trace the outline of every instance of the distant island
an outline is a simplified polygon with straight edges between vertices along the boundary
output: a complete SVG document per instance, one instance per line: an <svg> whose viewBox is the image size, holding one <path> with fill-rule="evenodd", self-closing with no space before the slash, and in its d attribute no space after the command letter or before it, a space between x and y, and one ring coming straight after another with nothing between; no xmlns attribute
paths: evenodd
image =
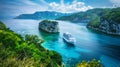
<svg viewBox="0 0 120 67"><path fill-rule="evenodd" d="M58 33L59 31L59 25L57 21L44 20L40 22L39 25L39 30L42 30L49 33Z"/></svg>
<svg viewBox="0 0 120 67"><path fill-rule="evenodd" d="M70 13L63 13L51 11L39 11L41 12L36 12L32 14L22 14L14 18L17 19L29 19L40 20L51 19L55 19L62 16L67 16L72 14Z"/></svg>

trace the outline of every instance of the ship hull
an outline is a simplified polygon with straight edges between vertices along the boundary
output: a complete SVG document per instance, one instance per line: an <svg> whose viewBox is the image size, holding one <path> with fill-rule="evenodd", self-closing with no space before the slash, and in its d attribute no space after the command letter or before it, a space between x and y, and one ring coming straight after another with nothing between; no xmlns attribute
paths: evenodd
<svg viewBox="0 0 120 67"><path fill-rule="evenodd" d="M70 42L70 41L63 37L63 40L68 44L74 45L74 42Z"/></svg>

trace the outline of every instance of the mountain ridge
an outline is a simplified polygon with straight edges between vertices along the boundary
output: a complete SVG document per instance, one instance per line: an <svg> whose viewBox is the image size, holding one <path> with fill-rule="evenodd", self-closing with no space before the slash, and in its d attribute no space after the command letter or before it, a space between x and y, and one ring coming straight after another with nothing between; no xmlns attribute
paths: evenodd
<svg viewBox="0 0 120 67"><path fill-rule="evenodd" d="M100 16L103 11L110 10L110 8L105 9L103 8L94 8L96 9L91 9L84 12L81 12L75 13L71 15L67 16L63 16L56 19L57 20L61 20L75 22L90 22L88 21L92 20L97 17Z"/></svg>
<svg viewBox="0 0 120 67"><path fill-rule="evenodd" d="M46 19L55 19L62 16L67 16L72 14L70 13L63 13L52 11L38 11L32 14L22 14L14 18L17 19L29 19L40 20L43 19L41 20Z"/></svg>

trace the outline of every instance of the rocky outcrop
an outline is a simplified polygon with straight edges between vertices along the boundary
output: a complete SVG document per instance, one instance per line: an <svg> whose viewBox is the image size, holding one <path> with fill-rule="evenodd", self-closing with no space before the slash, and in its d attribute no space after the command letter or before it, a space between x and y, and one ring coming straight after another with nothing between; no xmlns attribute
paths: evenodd
<svg viewBox="0 0 120 67"><path fill-rule="evenodd" d="M120 35L120 24L119 24L116 22L112 20L110 20L110 21L103 18L101 18L101 22L99 28L100 29L102 29L100 30L109 34L116 34Z"/></svg>
<svg viewBox="0 0 120 67"><path fill-rule="evenodd" d="M89 22L88 26L89 28L97 30L108 34L116 35L120 35L120 8L118 7L119 8L114 8L107 10L107 9L101 13L100 12L99 18L101 19L99 19L96 21L97 20Z"/></svg>
<svg viewBox="0 0 120 67"><path fill-rule="evenodd" d="M42 30L49 33L58 33L59 31L59 26L58 22L54 21L44 20L40 22L39 25L39 30Z"/></svg>
<svg viewBox="0 0 120 67"><path fill-rule="evenodd" d="M109 34L116 35L120 35L120 24L119 24L116 22L112 20L107 20L103 18L100 18L100 23L98 28L95 28L91 26L88 26L89 28L99 31Z"/></svg>

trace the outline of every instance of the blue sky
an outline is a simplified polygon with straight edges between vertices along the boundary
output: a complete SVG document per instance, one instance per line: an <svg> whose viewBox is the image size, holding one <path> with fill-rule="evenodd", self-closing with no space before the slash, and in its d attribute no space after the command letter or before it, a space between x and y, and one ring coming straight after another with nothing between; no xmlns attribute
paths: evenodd
<svg viewBox="0 0 120 67"><path fill-rule="evenodd" d="M89 9L98 8L108 8L112 7L111 8L115 5L119 6L120 2L120 0L0 0L0 14L3 16L5 16L9 14L16 15L22 14L25 13L33 13L37 11L54 11L68 13L74 12L85 11Z"/></svg>

